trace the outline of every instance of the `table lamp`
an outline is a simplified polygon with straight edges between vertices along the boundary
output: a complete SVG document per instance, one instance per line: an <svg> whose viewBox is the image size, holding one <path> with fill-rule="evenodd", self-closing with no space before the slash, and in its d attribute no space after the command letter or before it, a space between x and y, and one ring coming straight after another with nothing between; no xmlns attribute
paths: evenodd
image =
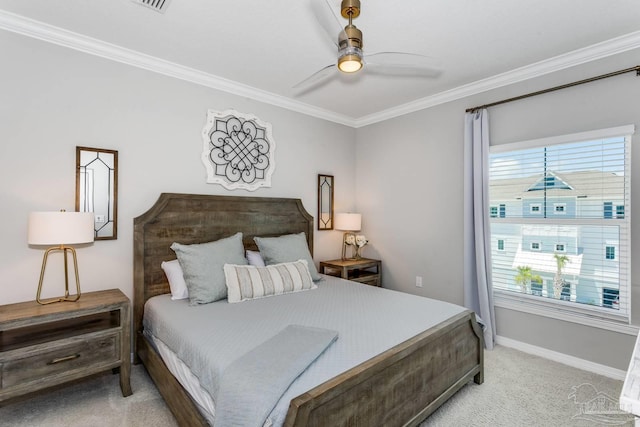
<svg viewBox="0 0 640 427"><path fill-rule="evenodd" d="M30 212L28 220L28 245L57 245L46 249L44 256L40 276L36 299L39 304L47 304L65 301L78 301L81 295L76 252L74 248L67 245L89 243L94 241L94 214L90 212L67 212L63 210L58 212ZM62 251L64 256L65 296L44 301L40 299L47 260L50 253L55 251ZM76 282L76 297L69 297L68 274L68 253L72 253Z"/></svg>
<svg viewBox="0 0 640 427"><path fill-rule="evenodd" d="M347 246L355 246L355 236L354 231L360 231L361 227L361 214L355 213L337 213L335 217L335 229L338 230L345 231L343 236L342 255L342 260L354 259L353 254L351 258L346 258L346 250Z"/></svg>

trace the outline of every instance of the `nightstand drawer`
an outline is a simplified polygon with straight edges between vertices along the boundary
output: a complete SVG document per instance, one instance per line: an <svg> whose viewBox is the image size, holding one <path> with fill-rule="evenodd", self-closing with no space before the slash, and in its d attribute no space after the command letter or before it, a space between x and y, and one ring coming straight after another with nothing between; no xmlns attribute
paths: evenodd
<svg viewBox="0 0 640 427"><path fill-rule="evenodd" d="M27 348L22 349L24 356L16 355L5 362L0 361L0 388L5 389L17 385L35 381L46 382L48 377L86 368L98 364L107 365L112 363L117 364L120 359L119 332L112 332L108 335L102 334L98 336L77 337L65 343L61 341L60 345L39 352L31 351Z"/></svg>

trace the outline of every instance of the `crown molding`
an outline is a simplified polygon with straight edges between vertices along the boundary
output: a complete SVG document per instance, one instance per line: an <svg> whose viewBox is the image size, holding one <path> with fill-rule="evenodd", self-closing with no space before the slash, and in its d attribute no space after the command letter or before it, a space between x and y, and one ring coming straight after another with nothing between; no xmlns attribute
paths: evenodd
<svg viewBox="0 0 640 427"><path fill-rule="evenodd" d="M354 119L350 117L336 113L282 96L217 76L116 45L15 14L0 9L0 28L12 32L43 41L72 49L106 59L118 62L160 74L251 99L329 121L353 127Z"/></svg>
<svg viewBox="0 0 640 427"><path fill-rule="evenodd" d="M353 127L357 128L449 102L541 76L593 61L601 59L635 49L640 48L640 30L583 48L560 55L465 85L376 113L356 119Z"/></svg>
<svg viewBox="0 0 640 427"><path fill-rule="evenodd" d="M357 119L317 107L191 68L57 27L0 9L0 29L12 32L100 57L214 89L245 97L293 111L351 127L358 128L484 92L586 63L631 50L640 48L640 30L590 46L467 84Z"/></svg>

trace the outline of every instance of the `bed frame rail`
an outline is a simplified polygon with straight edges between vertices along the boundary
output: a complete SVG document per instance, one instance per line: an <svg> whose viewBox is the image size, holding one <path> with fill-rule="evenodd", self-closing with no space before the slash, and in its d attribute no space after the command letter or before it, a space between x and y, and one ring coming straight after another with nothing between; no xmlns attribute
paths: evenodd
<svg viewBox="0 0 640 427"><path fill-rule="evenodd" d="M472 312L465 312L406 341L299 396L292 400L285 423L286 427L345 426L414 426L419 424L458 390L472 380L479 384L483 383L483 342L482 333Z"/></svg>

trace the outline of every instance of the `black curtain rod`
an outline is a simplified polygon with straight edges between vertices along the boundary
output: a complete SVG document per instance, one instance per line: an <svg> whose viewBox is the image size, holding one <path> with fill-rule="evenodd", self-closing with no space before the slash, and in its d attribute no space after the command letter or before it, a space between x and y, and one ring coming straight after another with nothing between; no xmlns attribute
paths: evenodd
<svg viewBox="0 0 640 427"><path fill-rule="evenodd" d="M498 105L531 97L555 91L603 79L635 71L637 76L640 76L640 66L637 66L625 69L594 77L570 83L522 95L518 96L471 108L466 110L467 113L477 111L481 109L492 107Z"/></svg>

